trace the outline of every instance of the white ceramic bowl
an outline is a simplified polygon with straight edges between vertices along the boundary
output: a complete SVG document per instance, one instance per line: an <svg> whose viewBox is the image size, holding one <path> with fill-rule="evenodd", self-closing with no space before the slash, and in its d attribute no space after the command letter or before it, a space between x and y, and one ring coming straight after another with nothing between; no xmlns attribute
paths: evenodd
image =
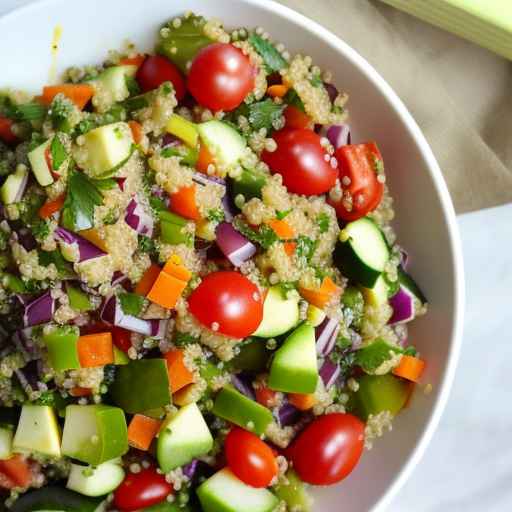
<svg viewBox="0 0 512 512"><path fill-rule="evenodd" d="M127 38L143 49L151 50L158 29L162 22L186 9L222 19L227 26L263 26L274 38L284 42L291 52L308 53L319 66L332 70L335 84L350 95L349 107L354 140L376 139L382 152L396 209L396 227L399 239L411 254L411 271L430 300L430 313L413 323L409 340L417 346L428 363L423 382L432 384L434 390L427 396L418 389L410 407L397 417L392 432L376 443L372 451L365 454L357 469L341 485L316 490L316 511L365 512L384 508L418 462L434 432L447 399L454 375L460 344L463 309L463 266L454 211L444 180L432 152L420 130L398 97L372 67L352 49L328 31L306 18L278 4L265 0L190 0L186 2L174 0L89 0L85 9L82 3L68 0L43 0L14 12L0 19L0 87L10 86L35 91L54 77L53 67L60 71L69 66L100 62L105 58L107 50L119 48ZM51 46L54 28L61 25L63 32L56 60L52 57Z"/></svg>

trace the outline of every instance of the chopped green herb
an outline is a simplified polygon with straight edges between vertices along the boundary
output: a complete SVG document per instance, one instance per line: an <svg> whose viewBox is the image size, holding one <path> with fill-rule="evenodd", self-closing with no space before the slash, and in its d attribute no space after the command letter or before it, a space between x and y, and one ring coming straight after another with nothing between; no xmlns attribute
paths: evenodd
<svg viewBox="0 0 512 512"><path fill-rule="evenodd" d="M304 260L307 264L310 261L315 251L318 244L318 241L312 239L304 235L298 235L296 242L296 253L298 258Z"/></svg>
<svg viewBox="0 0 512 512"><path fill-rule="evenodd" d="M106 191L118 188L118 184L116 180L111 178L106 178L108 179L96 180L91 180L91 181L96 188L102 191Z"/></svg>
<svg viewBox="0 0 512 512"><path fill-rule="evenodd" d="M373 161L374 169L377 174L383 174L384 172L384 164L382 159L377 157L374 153L373 155Z"/></svg>
<svg viewBox="0 0 512 512"><path fill-rule="evenodd" d="M198 150L184 146L180 146L178 147L167 147L163 149L160 153L163 157L167 158L175 156L179 157L182 164L191 166L195 166L198 158Z"/></svg>
<svg viewBox="0 0 512 512"><path fill-rule="evenodd" d="M134 96L140 93L140 88L136 79L134 76L125 76L125 82L130 95L130 96Z"/></svg>
<svg viewBox="0 0 512 512"><path fill-rule="evenodd" d="M415 347L411 345L411 346L406 347L403 353L405 355L414 357L417 356L418 352L416 348Z"/></svg>
<svg viewBox="0 0 512 512"><path fill-rule="evenodd" d="M283 299L287 300L288 294L289 292L297 289L297 283L293 282L280 282L279 285L278 285L281 291Z"/></svg>
<svg viewBox="0 0 512 512"><path fill-rule="evenodd" d="M62 220L63 226L72 231L79 231L92 228L94 225L94 207L102 204L103 197L100 191L90 179L82 172L73 170L70 175L68 183L68 191L62 212Z"/></svg>
<svg viewBox="0 0 512 512"><path fill-rule="evenodd" d="M31 135L31 140L30 140L28 148L28 153L42 144L47 140L41 133L37 132L33 132Z"/></svg>
<svg viewBox="0 0 512 512"><path fill-rule="evenodd" d="M292 209L287 209L289 210L277 211L276 214L276 218L279 220L283 220L290 212L291 214Z"/></svg>
<svg viewBox="0 0 512 512"><path fill-rule="evenodd" d="M108 211L102 219L103 224L107 225L111 225L116 223L119 217L119 213L117 209L118 208L113 207Z"/></svg>
<svg viewBox="0 0 512 512"><path fill-rule="evenodd" d="M30 225L39 220L38 211L44 203L46 199L45 195L41 194L39 189L35 187L32 187L27 190L21 202L17 203L21 221L26 225Z"/></svg>
<svg viewBox="0 0 512 512"><path fill-rule="evenodd" d="M58 95L53 101L48 112L49 117L55 130L66 132L70 132L71 128L70 120L69 119L74 109L72 102L66 98L62 98Z"/></svg>
<svg viewBox="0 0 512 512"><path fill-rule="evenodd" d="M51 265L49 264L54 264L59 274L59 278L63 279L74 275L71 264L63 258L62 254L59 250L49 251L42 251L42 250L38 252L38 256L39 264L45 267Z"/></svg>
<svg viewBox="0 0 512 512"><path fill-rule="evenodd" d="M41 219L31 225L31 230L34 237L39 241L41 241L48 237L50 233L50 229L49 222L45 220Z"/></svg>
<svg viewBox="0 0 512 512"><path fill-rule="evenodd" d="M50 151L53 170L57 171L68 157L67 151L60 138L57 133L53 138L50 147Z"/></svg>
<svg viewBox="0 0 512 512"><path fill-rule="evenodd" d="M147 96L142 95L140 96L136 96L128 99L124 101L124 106L129 113L149 107L149 101Z"/></svg>
<svg viewBox="0 0 512 512"><path fill-rule="evenodd" d="M401 348L392 345L380 338L378 338L370 344L356 351L356 362L366 373L373 373L384 363L392 358L395 354L403 352Z"/></svg>
<svg viewBox="0 0 512 512"><path fill-rule="evenodd" d="M267 249L274 243L279 240L278 236L276 234L268 225L264 224L260 226L259 230L255 230L252 228L245 222L238 217L234 222L236 228L241 234L245 236L250 240L259 244L262 248Z"/></svg>
<svg viewBox="0 0 512 512"><path fill-rule="evenodd" d="M248 119L249 123L254 130L259 130L264 127L267 131L272 130L274 123L278 121L282 115L283 111L286 106L285 104L275 104L269 97L267 99L249 104L243 104L237 111L236 119L239 115L243 115Z"/></svg>
<svg viewBox="0 0 512 512"><path fill-rule="evenodd" d="M287 93L284 98L284 103L285 103L294 107L298 109L302 112L305 112L305 108L303 103L301 99L297 93L294 89L290 89Z"/></svg>
<svg viewBox="0 0 512 512"><path fill-rule="evenodd" d="M339 350L343 352L344 351L352 346L352 342L349 338L345 336L345 334L340 331L336 339L336 346Z"/></svg>
<svg viewBox="0 0 512 512"><path fill-rule="evenodd" d="M224 210L220 208L216 208L218 209L210 209L208 212L207 217L209 221L221 223L224 219Z"/></svg>
<svg viewBox="0 0 512 512"><path fill-rule="evenodd" d="M144 235L139 235L138 240L138 250L143 253L152 254L156 253L156 248L154 240Z"/></svg>
<svg viewBox="0 0 512 512"><path fill-rule="evenodd" d="M103 378L102 385L109 387L113 382L115 378L116 372L116 366L113 364L109 364L104 366L103 371Z"/></svg>
<svg viewBox="0 0 512 512"><path fill-rule="evenodd" d="M321 212L317 217L317 223L319 227L320 233L324 233L328 231L330 224L330 219L329 215L324 212Z"/></svg>
<svg viewBox="0 0 512 512"><path fill-rule="evenodd" d="M313 87L319 87L323 86L323 82L319 74L314 74L311 79L310 82Z"/></svg>
<svg viewBox="0 0 512 512"><path fill-rule="evenodd" d="M134 293L123 293L118 296L123 313L134 316L138 316L142 310L145 301L144 297Z"/></svg>
<svg viewBox="0 0 512 512"><path fill-rule="evenodd" d="M278 71L288 65L287 61L282 56L276 48L268 41L254 33L249 36L248 41L262 58L269 72Z"/></svg>
<svg viewBox="0 0 512 512"><path fill-rule="evenodd" d="M178 331L176 331L174 335L173 342L176 346L180 347L189 344L198 342L198 338L195 337L187 333L183 333Z"/></svg>

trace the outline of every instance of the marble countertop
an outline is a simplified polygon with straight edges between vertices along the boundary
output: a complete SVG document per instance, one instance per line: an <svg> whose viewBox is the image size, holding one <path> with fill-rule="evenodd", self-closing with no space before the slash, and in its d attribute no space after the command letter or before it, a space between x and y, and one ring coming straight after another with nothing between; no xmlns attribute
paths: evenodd
<svg viewBox="0 0 512 512"><path fill-rule="evenodd" d="M458 370L449 402L438 429L424 457L390 507L393 512L442 512L446 511L481 512L504 512L512 510L512 446L509 441L509 435L512 430L512 411L510 407L510 362L512 358L511 334L508 326L512 281L512 233L512 204L458 216L465 262L467 293L467 303L463 347ZM486 90L487 97L492 101L492 76L473 77L476 91ZM15 7L28 3L33 0L0 0L0 15ZM459 103L472 101L471 98L458 98Z"/></svg>

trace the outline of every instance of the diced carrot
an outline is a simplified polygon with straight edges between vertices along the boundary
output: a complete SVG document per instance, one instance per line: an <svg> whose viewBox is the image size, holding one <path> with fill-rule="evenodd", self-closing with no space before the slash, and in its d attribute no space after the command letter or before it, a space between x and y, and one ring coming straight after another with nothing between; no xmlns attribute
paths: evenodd
<svg viewBox="0 0 512 512"><path fill-rule="evenodd" d="M299 292L304 299L311 304L321 309L323 309L328 302L330 301L334 294L338 294L340 290L338 286L334 283L330 277L326 276L323 280L321 285L319 289L317 290L306 288L299 287Z"/></svg>
<svg viewBox="0 0 512 512"><path fill-rule="evenodd" d="M295 233L292 227L284 220L274 219L266 222L266 224L269 225L280 239L285 240L291 239L294 237ZM284 242L284 248L287 255L290 256L295 252L296 244L295 242Z"/></svg>
<svg viewBox="0 0 512 512"><path fill-rule="evenodd" d="M168 352L164 356L167 362L171 392L174 393L177 391L194 382L194 374L186 367L184 360L184 350L176 349Z"/></svg>
<svg viewBox="0 0 512 512"><path fill-rule="evenodd" d="M61 93L75 104L79 109L83 109L93 96L94 92L94 88L88 84L60 84L62 85L50 86L44 86L41 98L42 103L46 105L50 105L56 95Z"/></svg>
<svg viewBox="0 0 512 512"><path fill-rule="evenodd" d="M199 151L198 158L196 164L196 169L206 174L210 164L214 165L214 160L213 156L210 152L205 144L200 143L199 147Z"/></svg>
<svg viewBox="0 0 512 512"><path fill-rule="evenodd" d="M196 202L196 185L194 184L189 186L183 187L176 192L170 195L171 202L170 205L170 210L175 213L189 219L197 221L201 218Z"/></svg>
<svg viewBox="0 0 512 512"><path fill-rule="evenodd" d="M174 255L169 258L164 267L162 271L178 279L183 281L188 282L192 276L192 274L185 266L181 264L181 259L176 255Z"/></svg>
<svg viewBox="0 0 512 512"><path fill-rule="evenodd" d="M317 400L314 394L310 394L290 393L288 397L289 402L298 409L302 411L305 411L310 409L316 404Z"/></svg>
<svg viewBox="0 0 512 512"><path fill-rule="evenodd" d="M143 135L142 128L141 124L136 121L132 120L128 121L128 122L132 135L135 144L139 144L142 140Z"/></svg>
<svg viewBox="0 0 512 512"><path fill-rule="evenodd" d="M9 480L17 487L26 488L31 484L32 478L32 472L29 463L26 458L21 455L17 454L6 460L0 460L0 474L4 475Z"/></svg>
<svg viewBox="0 0 512 512"><path fill-rule="evenodd" d="M283 112L285 119L285 126L288 128L295 128L299 129L308 128L312 123L311 119L307 114L303 112L298 108L292 105L288 105Z"/></svg>
<svg viewBox="0 0 512 512"><path fill-rule="evenodd" d="M140 54L133 57L127 57L119 60L119 65L134 65L138 67L143 63L146 58L145 54Z"/></svg>
<svg viewBox="0 0 512 512"><path fill-rule="evenodd" d="M276 405L276 399L277 395L276 391L270 389L270 388L263 386L259 386L255 388L256 401L262 405L269 408Z"/></svg>
<svg viewBox="0 0 512 512"><path fill-rule="evenodd" d="M71 388L69 392L71 396L76 397L82 397L89 396L92 394L92 390L90 388L78 387L79 386Z"/></svg>
<svg viewBox="0 0 512 512"><path fill-rule="evenodd" d="M140 414L135 414L130 423L128 429L128 439L129 445L137 449L144 451L148 450L153 440L159 431L161 426L162 421Z"/></svg>
<svg viewBox="0 0 512 512"><path fill-rule="evenodd" d="M145 296L148 294L159 275L162 269L157 265L153 263L145 272L141 278L136 285L135 289L135 293Z"/></svg>
<svg viewBox="0 0 512 512"><path fill-rule="evenodd" d="M46 219L50 217L55 213L59 211L63 206L66 198L66 194L62 194L52 201L48 201L39 209L38 214L42 219Z"/></svg>
<svg viewBox="0 0 512 512"><path fill-rule="evenodd" d="M18 141L18 137L12 132L12 128L13 122L11 119L0 116L0 140L1 140L8 144L13 144Z"/></svg>
<svg viewBox="0 0 512 512"><path fill-rule="evenodd" d="M78 353L80 365L85 368L102 366L114 363L113 344L111 332L104 332L102 333L90 334L82 336L78 339Z"/></svg>
<svg viewBox="0 0 512 512"><path fill-rule="evenodd" d="M147 298L151 301L165 308L170 309L174 308L177 301L186 287L188 283L162 271L159 275L148 294L147 293Z"/></svg>
<svg viewBox="0 0 512 512"><path fill-rule="evenodd" d="M286 85L282 84L274 84L276 85L272 85L267 88L266 94L271 97L276 97L283 98L287 93L289 89L290 88Z"/></svg>
<svg viewBox="0 0 512 512"><path fill-rule="evenodd" d="M87 240L100 249L105 252L109 252L105 240L101 236L99 232L96 228L92 228L86 230L80 231L80 236Z"/></svg>
<svg viewBox="0 0 512 512"><path fill-rule="evenodd" d="M424 361L416 357L407 355L403 355L398 366L393 370L393 374L413 382L418 382L423 372L425 365Z"/></svg>

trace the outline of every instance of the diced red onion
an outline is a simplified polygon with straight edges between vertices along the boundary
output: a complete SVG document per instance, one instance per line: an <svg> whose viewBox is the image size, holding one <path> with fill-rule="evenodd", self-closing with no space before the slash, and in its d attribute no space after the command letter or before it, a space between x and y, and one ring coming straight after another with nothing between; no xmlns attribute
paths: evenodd
<svg viewBox="0 0 512 512"><path fill-rule="evenodd" d="M389 303L393 309L393 314L388 323L391 324L401 323L410 321L414 319L415 313L414 301L415 297L413 293L401 284L399 290L394 296L389 299Z"/></svg>
<svg viewBox="0 0 512 512"><path fill-rule="evenodd" d="M55 310L55 300L51 297L50 290L41 295L41 296L29 303L25 305L25 309L23 317L23 323L25 327L42 324L51 321Z"/></svg>
<svg viewBox="0 0 512 512"><path fill-rule="evenodd" d="M337 89L333 84L325 82L323 82L323 84L329 96L331 103L334 103L335 100L338 95L339 94Z"/></svg>
<svg viewBox="0 0 512 512"><path fill-rule="evenodd" d="M227 259L236 267L240 266L254 255L257 249L255 245L242 235L228 222L222 222L217 226L216 233L216 242L218 246Z"/></svg>
<svg viewBox="0 0 512 512"><path fill-rule="evenodd" d="M224 217L226 222L233 222L234 217L237 213L237 210L232 199L231 195L226 192L222 199L222 205L224 212Z"/></svg>
<svg viewBox="0 0 512 512"><path fill-rule="evenodd" d="M33 354L36 348L34 343L32 339L33 327L26 327L28 328L21 329L17 331L12 335L12 339L17 348L28 355Z"/></svg>
<svg viewBox="0 0 512 512"><path fill-rule="evenodd" d="M332 125L326 128L325 135L336 150L340 147L351 143L350 125L346 124L339 125Z"/></svg>
<svg viewBox="0 0 512 512"><path fill-rule="evenodd" d="M67 245L72 245L78 248L79 258L78 262L81 262L100 257L105 255L106 253L87 240L76 234L58 226L54 233L54 236L58 241Z"/></svg>
<svg viewBox="0 0 512 512"><path fill-rule="evenodd" d="M278 409L277 414L277 419L281 427L292 425L297 423L300 419L302 414L301 411L291 404L286 402Z"/></svg>
<svg viewBox="0 0 512 512"><path fill-rule="evenodd" d="M154 223L154 219L136 199L132 198L128 205L126 210L125 221L128 225L138 233L150 237L153 235Z"/></svg>
<svg viewBox="0 0 512 512"><path fill-rule="evenodd" d="M149 321L151 325L151 336L158 339L163 339L165 336L167 331L168 321L167 319L150 319Z"/></svg>
<svg viewBox="0 0 512 512"><path fill-rule="evenodd" d="M184 466L183 465L182 471L185 476L190 480L193 478L198 468L199 463L198 459L194 459L188 464Z"/></svg>
<svg viewBox="0 0 512 512"><path fill-rule="evenodd" d="M340 329L339 322L338 320L326 317L315 329L316 346L317 354L323 356L330 354L336 343L336 339Z"/></svg>
<svg viewBox="0 0 512 512"><path fill-rule="evenodd" d="M356 350L360 348L362 344L362 338L360 334L353 330L352 329L348 329L349 337L352 343L351 350Z"/></svg>
<svg viewBox="0 0 512 512"><path fill-rule="evenodd" d="M231 379L234 387L241 393L252 400L256 399L252 382L252 378L242 373L237 374L233 374Z"/></svg>
<svg viewBox="0 0 512 512"><path fill-rule="evenodd" d="M328 358L326 358L320 368L319 374L327 391L334 384L340 375L341 371L340 365L334 363Z"/></svg>
<svg viewBox="0 0 512 512"><path fill-rule="evenodd" d="M193 181L201 185L207 185L212 183L223 186L227 186L225 180L219 177L213 176L198 172L194 172L192 177Z"/></svg>
<svg viewBox="0 0 512 512"><path fill-rule="evenodd" d="M182 142L179 138L172 134L168 133L166 133L163 137L162 143L162 147L172 147L179 146L183 143Z"/></svg>
<svg viewBox="0 0 512 512"><path fill-rule="evenodd" d="M14 200L15 203L21 201L25 192L27 185L29 176L29 172L25 172L24 176L21 183L19 185Z"/></svg>

